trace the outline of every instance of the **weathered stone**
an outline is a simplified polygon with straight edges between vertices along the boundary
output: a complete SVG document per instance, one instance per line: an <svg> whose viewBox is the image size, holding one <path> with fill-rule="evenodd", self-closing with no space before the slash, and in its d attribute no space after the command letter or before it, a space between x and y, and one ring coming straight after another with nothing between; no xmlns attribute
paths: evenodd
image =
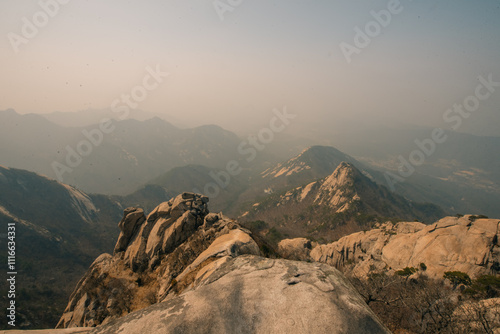
<svg viewBox="0 0 500 334"><path fill-rule="evenodd" d="M206 224L206 203L201 195L186 193L156 207L146 219L140 209L130 208L125 210L121 225L120 241L114 256L106 254L99 257L92 265L77 286L57 327L86 326L96 326L101 325L135 310L139 310L179 292L181 288L175 282L182 280L185 286L189 285L198 271L215 258L222 256L236 256L240 254L259 254L259 249L247 231L221 214L208 216L210 224ZM189 279L178 276L185 271Z"/></svg>
<svg viewBox="0 0 500 334"><path fill-rule="evenodd" d="M219 220L219 215L214 213L210 213L205 216L205 223L204 223L206 227L210 227L211 226Z"/></svg>
<svg viewBox="0 0 500 334"><path fill-rule="evenodd" d="M260 251L258 246L252 238L246 233L239 229L235 229L219 237L184 270L176 279L179 281L183 279L191 273L196 270L206 261L211 258L223 257L225 256L236 257L243 254L247 254L260 255Z"/></svg>
<svg viewBox="0 0 500 334"><path fill-rule="evenodd" d="M119 227L121 232L118 238L114 251L115 254L119 252L124 251L127 247L134 232L140 228L141 224L143 224L145 220L145 217L143 209L137 208L128 208L124 210L124 216L119 223Z"/></svg>
<svg viewBox="0 0 500 334"><path fill-rule="evenodd" d="M198 282L196 286L173 298L128 315L110 323L93 329L91 334L180 333L186 334L195 333L282 333L286 334L301 333L389 333L363 301L359 295L339 271L327 265L283 260L273 260L250 255L243 255L226 261L215 270ZM294 284L289 284L290 279L296 280Z"/></svg>
<svg viewBox="0 0 500 334"><path fill-rule="evenodd" d="M285 239L280 241L278 245L278 253L283 257L287 259L294 260L307 261L311 261L310 253L313 247L317 245L316 243L313 243L309 240L305 238L296 238L294 239Z"/></svg>
<svg viewBox="0 0 500 334"><path fill-rule="evenodd" d="M426 265L426 274L431 277L442 278L445 271L463 271L474 277L484 274L491 274L500 261L500 248L497 242L499 233L498 229L499 221L494 219L479 219L471 222L468 215L462 218L449 217L444 218L433 224L427 226L421 223L409 222L402 222L395 225L384 225L380 228L364 232L355 233L342 238L330 244L318 246L311 251L310 255L316 261L327 263L350 272L355 276L364 277L371 271L390 270L397 270L407 267L419 268L421 263Z"/></svg>

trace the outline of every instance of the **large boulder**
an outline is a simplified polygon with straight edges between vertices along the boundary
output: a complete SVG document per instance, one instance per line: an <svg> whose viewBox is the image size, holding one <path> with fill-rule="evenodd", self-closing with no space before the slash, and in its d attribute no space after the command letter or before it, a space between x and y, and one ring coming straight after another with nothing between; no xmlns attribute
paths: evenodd
<svg viewBox="0 0 500 334"><path fill-rule="evenodd" d="M234 258L226 255L207 265L203 272L198 272L193 284L180 294L167 299L163 302L135 312L92 330L91 334L181 333L185 334L196 333L287 333L329 333L389 333L351 285L338 270L325 264L301 262L264 258L251 255L245 255Z"/></svg>
<svg viewBox="0 0 500 334"><path fill-rule="evenodd" d="M305 261L311 261L310 253L313 248L318 244L305 238L295 238L293 239L285 239L281 240L278 244L278 252L281 257L292 260Z"/></svg>
<svg viewBox="0 0 500 334"><path fill-rule="evenodd" d="M379 228L346 236L333 243L317 246L310 252L310 256L316 261L327 263L359 277L366 277L369 272L376 271L393 271L408 267L421 268L420 264L425 264L424 268L427 275L434 278L442 278L445 271L460 271L465 272L474 277L484 274L496 273L500 268L500 261L499 232L498 228L500 221L496 219L477 219L472 215L462 217L446 217L431 225L426 225L416 222L401 222L394 225L390 223L384 224Z"/></svg>

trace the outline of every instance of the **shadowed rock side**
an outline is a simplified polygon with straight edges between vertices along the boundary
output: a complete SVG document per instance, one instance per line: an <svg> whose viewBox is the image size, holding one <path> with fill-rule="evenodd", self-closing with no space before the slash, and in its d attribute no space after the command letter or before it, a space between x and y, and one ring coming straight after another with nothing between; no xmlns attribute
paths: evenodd
<svg viewBox="0 0 500 334"><path fill-rule="evenodd" d="M204 271L197 274L193 288L164 302L149 307L92 330L91 334L180 333L317 333L389 333L363 301L355 290L339 271L325 264L299 262L264 258L251 255L245 255L234 258L224 257L206 266Z"/></svg>
<svg viewBox="0 0 500 334"><path fill-rule="evenodd" d="M340 272L326 264L289 261L259 257L260 251L250 232L221 214L208 213L207 206L208 198L193 193L183 193L168 202L162 203L146 217L142 209L128 208L119 224L121 232L115 247L114 255L104 254L97 258L78 284L57 327L96 327L90 333L309 333L384 333L388 332Z"/></svg>
<svg viewBox="0 0 500 334"><path fill-rule="evenodd" d="M465 272L474 277L484 274L497 273L500 269L500 248L498 242L500 221L496 219L477 219L468 215L460 218L454 217L446 217L431 225L426 225L416 222L385 223L378 228L345 236L337 241L326 245L316 245L310 250L301 238L280 241L279 250L282 255L292 259L300 258L329 264L357 277L366 277L370 272L393 271L409 267L420 268L420 264L425 264L425 272L429 277L442 278L445 271L460 271Z"/></svg>

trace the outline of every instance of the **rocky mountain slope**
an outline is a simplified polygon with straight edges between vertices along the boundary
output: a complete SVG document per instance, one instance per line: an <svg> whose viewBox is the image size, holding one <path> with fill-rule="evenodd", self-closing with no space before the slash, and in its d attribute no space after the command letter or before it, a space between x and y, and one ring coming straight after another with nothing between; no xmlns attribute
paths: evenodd
<svg viewBox="0 0 500 334"><path fill-rule="evenodd" d="M125 197L87 194L78 189L32 172L0 166L0 224L5 227L0 236L0 247L7 249L7 224L14 222L16 226L16 267L21 274L18 278L20 288L17 295L19 320L18 327L54 327L75 284L95 258L104 252L110 252L119 230L115 223L120 219L124 207L141 204L151 211L160 200L169 200L172 196L159 186L151 186ZM3 263L7 263L7 251L0 254ZM0 288L6 289L6 281L0 281ZM46 305L47 297L52 300L51 306ZM154 201L155 205L150 208L148 204Z"/></svg>
<svg viewBox="0 0 500 334"><path fill-rule="evenodd" d="M453 144L451 150L454 154L441 149L429 158L430 161L423 166L419 166L411 176L398 181L385 172L390 172L394 175L398 175L396 162L382 163L362 155L356 158L346 154L331 146L312 146L293 158L268 168L260 176L252 179L253 189L257 184L259 191L250 192L241 196L243 200L247 200L262 196L263 192L278 192L284 189L289 190L295 187L307 184L315 180L329 176L342 161L352 164L366 176L380 185L388 186L393 183L394 192L414 202L429 202L440 206L448 213L473 212L494 216L500 216L496 204L499 198L499 194L496 180L499 168L498 158L489 156L479 157L485 151L490 151L487 147L496 145L493 138L473 138L475 144L465 143L463 138L458 142ZM467 147L467 154L456 151L461 147ZM402 147L400 153L413 151ZM453 161L453 156L461 157L461 161ZM483 151L478 153L474 147L482 147ZM462 138L453 134L448 134L453 138ZM436 156L443 156L443 159L436 159ZM407 138L407 134L397 133ZM391 138L395 142L399 142L397 138Z"/></svg>
<svg viewBox="0 0 500 334"><path fill-rule="evenodd" d="M500 227L500 220L480 218L469 215L461 217L446 217L430 225L414 222L385 223L374 229L349 235L329 244L319 245L303 239L282 240L279 245L280 252L286 257L320 262L329 264L345 272L358 277L365 278L371 273L389 272L393 273L406 267L413 267L425 272L428 277L441 279L446 271L459 271L464 272L474 278L483 275L499 274L500 270L500 246L499 241Z"/></svg>
<svg viewBox="0 0 500 334"><path fill-rule="evenodd" d="M63 308L72 287L97 255L109 249L115 238L117 231L114 221L120 216L121 207L114 202L108 200L104 203L100 200L86 194L75 188L27 171L0 167L0 223L4 228L0 243L0 248L7 249L7 224L14 222L16 229L16 268L19 273L17 302L20 306L18 310L19 327L43 327L54 326L57 320L56 316ZM1 261L7 264L7 252L1 252ZM7 281L1 280L0 287L5 291ZM48 297L53 301L49 305L45 304Z"/></svg>
<svg viewBox="0 0 500 334"><path fill-rule="evenodd" d="M347 162L356 166L360 169L365 167L355 159L333 147L323 146L311 146L296 156L283 163L280 163L262 172L261 174L263 181L274 189L278 189L290 186L300 186L313 180L322 178L329 175L339 166L341 162Z"/></svg>
<svg viewBox="0 0 500 334"><path fill-rule="evenodd" d="M222 215L209 213L207 207L208 198L192 193L184 193L167 202L162 203L146 217L140 208L128 208L119 224L121 231L113 255L105 254L98 257L78 284L57 327L98 326L90 333L162 333L166 332L199 333L270 333L302 333L306 332L323 333L388 333L385 328L363 302L361 298L339 271L327 265L306 263L260 257L261 250L249 231Z"/></svg>
<svg viewBox="0 0 500 334"><path fill-rule="evenodd" d="M330 176L293 189L281 194L275 194L267 198L260 203L255 203L252 207L244 216L244 220L262 220L291 236L329 237L334 238L366 227L371 223L377 220L384 221L391 218L431 221L443 215L443 211L435 205L415 203L409 201L372 181L353 165L343 161Z"/></svg>

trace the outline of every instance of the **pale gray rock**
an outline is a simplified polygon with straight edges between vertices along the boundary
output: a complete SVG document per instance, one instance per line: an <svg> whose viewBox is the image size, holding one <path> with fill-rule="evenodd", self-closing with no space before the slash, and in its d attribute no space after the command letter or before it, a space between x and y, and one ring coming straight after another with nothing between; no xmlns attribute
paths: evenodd
<svg viewBox="0 0 500 334"><path fill-rule="evenodd" d="M259 248L250 235L252 233L220 214L208 216L206 207L207 199L203 196L190 193L184 193L169 201L161 204L145 218L141 209L131 208L125 210L124 217L120 223L121 232L114 255L104 254L96 259L75 289L57 327L98 326L137 310L144 308L178 294L191 286L200 271L207 272L204 267L220 257L234 257L244 254L260 254Z"/></svg>
<svg viewBox="0 0 500 334"><path fill-rule="evenodd" d="M500 248L498 242L500 221L496 219L475 219L470 216L460 217L446 217L431 225L426 225L416 222L402 222L395 224L384 224L379 228L364 232L355 233L344 237L335 242L325 245L319 245L311 251L310 255L314 260L332 265L358 277L364 277L373 271L393 271L409 267L420 268L421 262L428 268L424 271L429 277L442 278L445 271L460 271L468 273L472 278L484 274L496 273L500 268Z"/></svg>
<svg viewBox="0 0 500 334"><path fill-rule="evenodd" d="M234 258L223 257L209 265L215 269L204 274L195 285L177 296L93 329L90 333L94 334L179 333L187 334L194 333L281 333L285 334L302 333L358 333L389 333L351 285L338 270L325 264L269 259L251 255L244 255Z"/></svg>
<svg viewBox="0 0 500 334"><path fill-rule="evenodd" d="M145 217L143 209L130 207L124 210L124 216L119 223L119 227L121 232L114 250L114 254L125 250L129 244L130 240L134 233L142 224L145 220Z"/></svg>
<svg viewBox="0 0 500 334"><path fill-rule="evenodd" d="M285 239L281 240L278 244L278 252L281 257L292 260L307 261L311 261L310 253L312 249L318 244L305 238L295 238L293 239Z"/></svg>

